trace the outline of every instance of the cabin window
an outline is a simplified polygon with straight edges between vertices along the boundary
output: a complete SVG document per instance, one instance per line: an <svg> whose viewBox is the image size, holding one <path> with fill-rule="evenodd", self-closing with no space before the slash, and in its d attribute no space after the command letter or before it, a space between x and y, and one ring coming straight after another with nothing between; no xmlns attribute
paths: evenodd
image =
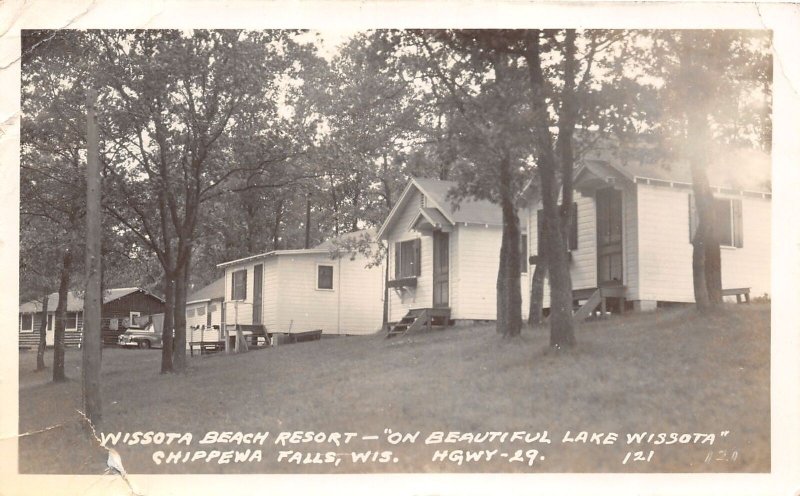
<svg viewBox="0 0 800 496"><path fill-rule="evenodd" d="M317 289L324 290L333 290L333 265L317 265Z"/></svg>
<svg viewBox="0 0 800 496"><path fill-rule="evenodd" d="M119 326L119 320L116 318L111 318L109 321L109 330L113 330L114 331L118 330Z"/></svg>
<svg viewBox="0 0 800 496"><path fill-rule="evenodd" d="M130 312L129 315L130 321L132 325L137 325L141 314L140 312Z"/></svg>
<svg viewBox="0 0 800 496"><path fill-rule="evenodd" d="M195 315L195 309L187 309L186 312L186 317L189 318L196 316Z"/></svg>
<svg viewBox="0 0 800 496"><path fill-rule="evenodd" d="M66 317L65 329L76 329L77 327L77 313L75 312L67 312Z"/></svg>
<svg viewBox="0 0 800 496"><path fill-rule="evenodd" d="M208 309L209 313L212 313L216 311L217 309L215 304L211 304Z"/></svg>
<svg viewBox="0 0 800 496"><path fill-rule="evenodd" d="M21 331L33 331L33 318L32 314L21 314Z"/></svg>
<svg viewBox="0 0 800 496"><path fill-rule="evenodd" d="M576 202L573 205L570 225L569 246L569 251L574 251L578 249L578 206ZM537 254L542 253L542 247L544 227L544 218L543 209L539 209L537 212Z"/></svg>
<svg viewBox="0 0 800 496"><path fill-rule="evenodd" d="M242 269L244 270L234 271L232 275L232 293L231 300L245 300L247 296L247 269Z"/></svg>
<svg viewBox="0 0 800 496"><path fill-rule="evenodd" d="M400 279L417 276L421 276L421 265L420 261L421 257L421 241L418 237L417 239L395 243L395 278Z"/></svg>
<svg viewBox="0 0 800 496"><path fill-rule="evenodd" d="M203 306L196 308L196 315L199 316L204 316L205 314L205 307L201 307Z"/></svg>
<svg viewBox="0 0 800 496"><path fill-rule="evenodd" d="M521 235L520 258L520 273L527 273L529 264L528 261L528 239L526 234Z"/></svg>
<svg viewBox="0 0 800 496"><path fill-rule="evenodd" d="M743 248L742 203L740 199L714 198L715 232L719 240L720 246ZM689 216L690 242L693 241L699 222L694 196L689 194Z"/></svg>

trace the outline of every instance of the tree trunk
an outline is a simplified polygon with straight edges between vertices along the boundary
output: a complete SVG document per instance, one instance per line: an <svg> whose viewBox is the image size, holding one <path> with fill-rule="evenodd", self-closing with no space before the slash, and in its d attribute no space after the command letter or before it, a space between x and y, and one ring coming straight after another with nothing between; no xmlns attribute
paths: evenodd
<svg viewBox="0 0 800 496"><path fill-rule="evenodd" d="M532 277L528 325L531 327L540 326L543 322L543 309L544 283L548 273L544 250L543 248L538 255L538 259ZM544 247L546 246L543 242L540 246Z"/></svg>
<svg viewBox="0 0 800 496"><path fill-rule="evenodd" d="M173 370L176 372L183 372L186 367L186 360L185 356L186 346L186 295L188 268L188 256L187 260L181 264L177 271L175 279L175 288L174 317L175 337L173 345Z"/></svg>
<svg viewBox="0 0 800 496"><path fill-rule="evenodd" d="M519 220L512 196L510 161L508 157L504 157L501 163L501 171L500 176L501 206L503 218L503 228L497 284L497 332L505 337L517 336L521 333L522 322L520 268L520 231Z"/></svg>
<svg viewBox="0 0 800 496"><path fill-rule="evenodd" d="M64 341L67 307L67 301L73 260L72 247L67 247L64 252L63 256L58 295L58 303L56 308L54 338L53 378L53 382L61 382L66 380L64 359L65 355Z"/></svg>
<svg viewBox="0 0 800 496"><path fill-rule="evenodd" d="M46 347L46 333L49 295L45 294L42 301L41 321L39 331L39 341L37 349L37 361L36 372L43 371L46 367L44 358Z"/></svg>
<svg viewBox="0 0 800 496"><path fill-rule="evenodd" d="M698 218L697 230L692 241L693 247L692 270L696 305L701 309L722 303L721 282L721 259L719 243L715 228L716 224L714 201L707 174L708 164L708 147L711 141L708 119L707 98L703 91L704 71L694 58L700 42L693 33L688 33L683 41L683 46L680 54L687 90L685 97L686 106L687 132L686 136L688 156L692 178L692 186Z"/></svg>
<svg viewBox="0 0 800 496"><path fill-rule="evenodd" d="M548 243L548 267L551 292L550 313L550 344L555 350L575 346L574 325L572 314L572 292L566 232L563 223L569 222L571 210L571 173L572 163L564 160L569 158L571 144L561 133L562 129L570 134L573 129L564 122L559 122L559 148L562 153L562 175L564 196L562 208L558 207L556 174L557 164L551 136L545 85L539 48L540 30L531 30L527 45L525 56L528 67L532 93L532 111L533 134L539 168L540 189L542 196L545 238ZM564 108L573 113L575 108L573 103L568 102L568 96L564 95ZM568 29L568 38L574 42L574 32ZM574 61L570 57L566 57L567 69ZM572 116L564 114L568 118Z"/></svg>
<svg viewBox="0 0 800 496"><path fill-rule="evenodd" d="M165 299L165 307L162 334L162 349L161 374L168 373L173 371L173 335L174 323L175 301L175 275L174 271L165 271L164 289Z"/></svg>

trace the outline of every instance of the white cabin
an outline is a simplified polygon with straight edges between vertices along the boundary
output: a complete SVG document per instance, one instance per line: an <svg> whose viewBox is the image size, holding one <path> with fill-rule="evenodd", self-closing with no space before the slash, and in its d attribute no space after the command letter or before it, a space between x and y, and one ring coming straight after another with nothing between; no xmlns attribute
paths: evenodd
<svg viewBox="0 0 800 496"><path fill-rule="evenodd" d="M570 249L572 289L584 299L594 288L616 288L623 296L622 302L637 310L653 309L662 303L694 303L691 238L697 221L692 192L691 174L687 163L681 162L661 166L632 162L623 165L613 160L587 160L577 171L574 179L577 220L574 224ZM767 155L751 150L716 153L709 169L709 180L716 200L718 236L721 240L722 289L747 288L754 297L770 293L770 264L771 214L770 161ZM528 221L531 261L536 262L540 209L532 207ZM545 307L549 307L549 286L545 284Z"/></svg>
<svg viewBox="0 0 800 496"><path fill-rule="evenodd" d="M448 191L457 186L456 182L412 177L378 233L378 239L388 242L388 257L390 273L389 292L389 322L399 322L410 310L441 309L448 312L450 320L496 320L496 285L502 236L502 213L498 206L486 200L465 199L456 207L448 198ZM521 244L523 251L521 258L522 299L523 313L527 314L529 293L527 256L526 213L520 211Z"/></svg>
<svg viewBox="0 0 800 496"><path fill-rule="evenodd" d="M225 292L225 278L221 277L213 282L193 292L187 296L185 305L187 336L186 343L187 349L191 349L191 343L217 341L223 341L222 318L221 318Z"/></svg>
<svg viewBox="0 0 800 496"><path fill-rule="evenodd" d="M381 265L368 267L371 261L364 255L336 248L334 243L326 242L313 249L277 250L217 265L225 269L224 288L224 324L263 324L269 333L298 333L322 329L323 334L370 334L379 331L382 325L384 271ZM362 236L363 231L344 236Z"/></svg>

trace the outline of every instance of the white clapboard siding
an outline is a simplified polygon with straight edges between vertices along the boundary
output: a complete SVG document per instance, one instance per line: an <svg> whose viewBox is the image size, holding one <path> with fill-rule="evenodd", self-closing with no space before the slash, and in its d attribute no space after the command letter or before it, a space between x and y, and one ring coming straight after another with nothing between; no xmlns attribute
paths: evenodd
<svg viewBox="0 0 800 496"><path fill-rule="evenodd" d="M264 280L262 289L263 299L263 318L262 322L270 332L274 331L278 329L278 321L279 307L278 302L281 291L279 284L279 257L272 256L263 260L264 264L263 274Z"/></svg>
<svg viewBox="0 0 800 496"><path fill-rule="evenodd" d="M623 207L623 258L624 262L623 271L623 282L626 288L626 299L631 300L636 300L640 299L639 294L639 232L638 227L637 188L635 184L630 184L625 187L622 197Z"/></svg>
<svg viewBox="0 0 800 496"><path fill-rule="evenodd" d="M225 321L227 325L237 324L252 324L253 296L253 268L256 263L252 262L225 268ZM247 270L247 285L246 298L243 300L232 301L232 283L233 273L242 269ZM256 262L261 264L261 261Z"/></svg>
<svg viewBox="0 0 800 496"><path fill-rule="evenodd" d="M211 302L205 301L186 305L186 315L187 313L186 323L187 327L198 326L203 326L207 325L207 314L211 314L211 325L220 325L221 321L221 304L219 300Z"/></svg>
<svg viewBox="0 0 800 496"><path fill-rule="evenodd" d="M331 260L328 256L320 257L309 255L285 255L278 257L277 304L278 310L275 330L282 332L301 332L318 329L322 329L327 332L337 333L339 319L337 304L339 295L340 269L338 260ZM317 290L317 264L333 266L333 290Z"/></svg>
<svg viewBox="0 0 800 496"><path fill-rule="evenodd" d="M499 264L499 257L502 238L501 227L487 227L483 225L459 225L459 251L457 261L461 268L459 280L458 300L451 316L454 319L465 319L492 320L496 319L496 286Z"/></svg>
<svg viewBox="0 0 800 496"><path fill-rule="evenodd" d="M577 250L572 250L572 260L570 264L570 271L573 289L581 289L597 287L597 253L596 212L594 198L575 192L574 200L577 205L577 223L578 245ZM538 246L538 238L537 223L538 207L531 210L529 227L530 253L536 255ZM549 280L545 279L543 304L545 308L549 307L550 295ZM535 267L531 266L531 275Z"/></svg>
<svg viewBox="0 0 800 496"><path fill-rule="evenodd" d="M749 197L739 197L742 202L742 248L721 247L722 281L723 288L751 287L751 296L760 296L764 294L772 294L770 273L771 263L770 253L771 249L771 200Z"/></svg>
<svg viewBox="0 0 800 496"><path fill-rule="evenodd" d="M694 302L692 276L692 246L689 236L688 190L639 184L637 193L638 201L639 243L639 298L643 300L654 300L684 302Z"/></svg>
<svg viewBox="0 0 800 496"><path fill-rule="evenodd" d="M421 264L420 268L421 274L417 279L417 286L413 288L389 288L389 321L395 322L401 320L408 310L414 308L424 308L432 306L432 236L422 236L417 232L406 229L418 213L422 199L419 190L412 189L403 208L397 213L397 217L390 229L385 233L389 251L387 259L390 279L394 279L395 261L395 243L414 239L421 238Z"/></svg>
<svg viewBox="0 0 800 496"><path fill-rule="evenodd" d="M350 256L341 257L341 280L340 321L339 334L371 334L381 330L383 315L384 279L385 265L367 268L366 264L370 261L358 254L352 261Z"/></svg>
<svg viewBox="0 0 800 496"><path fill-rule="evenodd" d="M693 302L692 261L693 247L689 238L689 191L641 184L638 191L639 203L639 216L640 298L646 300ZM736 196L716 195L721 198L736 198L742 200L743 248L721 247L722 277L722 288L751 287L751 294L758 295L770 292L770 201L766 199Z"/></svg>

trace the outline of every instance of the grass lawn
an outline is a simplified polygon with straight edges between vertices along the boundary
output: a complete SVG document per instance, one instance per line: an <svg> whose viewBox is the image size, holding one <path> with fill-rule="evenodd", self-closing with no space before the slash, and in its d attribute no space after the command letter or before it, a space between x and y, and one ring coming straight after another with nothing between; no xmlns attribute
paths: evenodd
<svg viewBox="0 0 800 496"><path fill-rule="evenodd" d="M455 327L386 340L383 336L347 337L281 346L239 355L193 357L186 375L159 375L160 350L103 350L103 432L159 431L194 434L192 445L116 445L129 473L569 472L762 472L770 470L770 309L768 305L726 305L720 313L700 315L691 308L636 314L583 324L577 328L578 349L562 354L547 354L547 331L525 329L520 339L502 340L490 325ZM67 351L67 374L72 380L65 384L50 384L46 375L34 373L35 352L20 352L20 428L22 433L57 427L20 438L20 473L103 473L106 453L87 439L76 410L80 405L80 351ZM424 439L434 430L478 433L516 431L538 432L547 430L551 444L527 444L519 441L425 445ZM242 450L262 450L262 461L223 464L203 461L156 465L152 458L154 451ZM274 443L281 430L373 434L379 440L356 440L338 447L328 442L279 446ZM671 433L715 433L714 444L626 445L626 432ZM263 446L198 444L207 431L271 432ZM278 450L339 453L341 464L277 462ZM435 450L499 450L494 459L468 462L434 460ZM561 442L568 430L574 438L577 432L618 433L619 439L611 445ZM353 463L351 451L393 451L387 463ZM417 442L390 445L384 431L421 433ZM642 451L647 461L621 463L628 451ZM525 452L537 448L540 457L529 467ZM523 462L511 461L518 448L523 451Z"/></svg>

